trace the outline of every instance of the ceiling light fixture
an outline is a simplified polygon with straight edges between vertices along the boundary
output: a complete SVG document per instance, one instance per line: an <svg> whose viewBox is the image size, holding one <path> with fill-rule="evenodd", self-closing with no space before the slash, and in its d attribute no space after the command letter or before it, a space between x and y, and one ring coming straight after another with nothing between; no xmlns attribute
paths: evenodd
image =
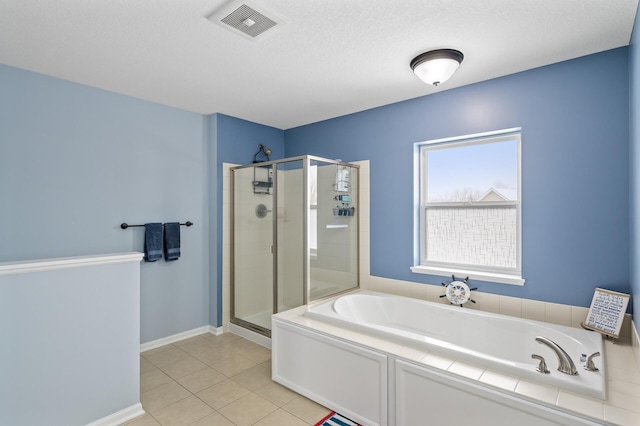
<svg viewBox="0 0 640 426"><path fill-rule="evenodd" d="M410 66L416 76L426 83L436 86L448 80L455 72L463 60L464 56L460 51L451 49L440 49L426 52L419 55L410 62Z"/></svg>

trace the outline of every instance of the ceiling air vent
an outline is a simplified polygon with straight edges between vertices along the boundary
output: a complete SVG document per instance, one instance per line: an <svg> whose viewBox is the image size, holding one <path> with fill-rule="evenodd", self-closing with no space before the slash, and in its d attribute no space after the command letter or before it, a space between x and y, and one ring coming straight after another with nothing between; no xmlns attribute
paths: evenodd
<svg viewBox="0 0 640 426"><path fill-rule="evenodd" d="M272 32L286 23L284 19L255 2L237 1L232 1L214 12L208 17L209 20L222 26L248 39L253 40L261 39L266 34Z"/></svg>

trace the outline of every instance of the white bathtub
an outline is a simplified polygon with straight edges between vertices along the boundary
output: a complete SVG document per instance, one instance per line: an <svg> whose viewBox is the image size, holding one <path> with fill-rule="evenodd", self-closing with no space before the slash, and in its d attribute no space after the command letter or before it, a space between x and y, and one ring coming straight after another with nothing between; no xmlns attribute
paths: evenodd
<svg viewBox="0 0 640 426"><path fill-rule="evenodd" d="M311 318L343 326L422 348L437 354L493 369L509 374L595 398L605 400L605 387L604 356L602 337L597 333L585 330L474 310L398 296L366 291L357 291L340 297L334 300L310 306L304 315ZM535 341L536 336L543 336L555 342L569 354L578 369L578 375L573 376L557 371L558 359L549 347ZM584 363L580 362L581 354L591 354L598 351L602 355L593 359L599 371L588 371L583 369ZM539 362L531 358L532 353L545 357L550 374L543 374L535 371Z"/></svg>

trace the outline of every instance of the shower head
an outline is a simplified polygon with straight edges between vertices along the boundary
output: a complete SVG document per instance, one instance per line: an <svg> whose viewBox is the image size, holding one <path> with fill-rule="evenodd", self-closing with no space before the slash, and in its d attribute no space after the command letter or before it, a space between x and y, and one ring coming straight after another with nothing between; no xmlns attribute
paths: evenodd
<svg viewBox="0 0 640 426"><path fill-rule="evenodd" d="M254 155L254 159L253 163L256 163L265 161L269 161L269 157L272 153L272 150L262 144L259 144L259 148L258 152ZM266 158L266 160L258 160L258 156L262 153Z"/></svg>

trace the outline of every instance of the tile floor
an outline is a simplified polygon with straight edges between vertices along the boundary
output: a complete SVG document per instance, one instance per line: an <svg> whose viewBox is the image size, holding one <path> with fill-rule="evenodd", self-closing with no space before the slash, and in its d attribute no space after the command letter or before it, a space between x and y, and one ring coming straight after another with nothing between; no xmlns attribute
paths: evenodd
<svg viewBox="0 0 640 426"><path fill-rule="evenodd" d="M140 359L141 389L141 402L146 414L124 424L128 426L179 425L210 426L247 425L266 426L270 425L287 426L302 426L313 425L331 411L326 408L271 381L271 354L270 350L231 333L225 333L218 336L204 334L141 353Z"/></svg>

